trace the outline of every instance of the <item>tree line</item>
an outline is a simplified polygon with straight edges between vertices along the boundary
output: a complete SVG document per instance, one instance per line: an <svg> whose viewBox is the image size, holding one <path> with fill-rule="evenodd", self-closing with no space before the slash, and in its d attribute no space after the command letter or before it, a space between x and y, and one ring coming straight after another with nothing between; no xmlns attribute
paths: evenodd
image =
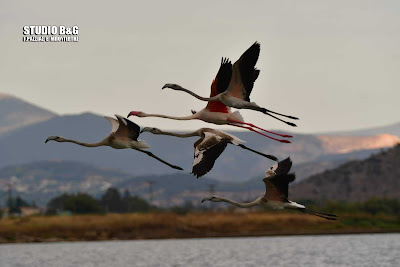
<svg viewBox="0 0 400 267"><path fill-rule="evenodd" d="M30 203L19 196L15 197L9 197L6 202L6 207L10 208L9 209L9 213L20 213L22 207L36 207L36 203L34 202Z"/></svg>
<svg viewBox="0 0 400 267"><path fill-rule="evenodd" d="M336 201L329 201L319 202L312 200L303 200L302 203L308 207L318 209L330 213L365 213L374 215L379 214L385 214L396 215L400 217L400 202L398 199L386 198L381 198L373 197L368 200L363 202Z"/></svg>
<svg viewBox="0 0 400 267"><path fill-rule="evenodd" d="M165 209L154 206L145 200L137 196L132 196L127 189L121 194L118 189L111 187L98 199L86 193L65 193L50 200L47 205L46 214L55 214L65 212L76 214L86 214L119 213L146 212L166 210L180 214L184 214L189 212L209 210L208 206L194 206L191 202L187 202L183 205ZM387 214L400 216L400 201L396 199L378 198L374 197L364 202L330 201L300 200L308 207L331 213L365 213L374 215L379 214ZM36 203L30 203L18 196L8 198L5 205L9 207L10 213L21 213L21 207L36 207ZM234 209L233 207L215 205L210 208L213 209L224 210L228 211Z"/></svg>
<svg viewBox="0 0 400 267"><path fill-rule="evenodd" d="M156 207L150 204L145 200L136 196L132 196L127 189L122 195L116 188L111 187L102 195L100 199L97 199L86 193L63 194L50 200L47 205L47 214L56 214L62 212L70 212L76 214L82 214L105 213L109 212L116 213L145 212L147 212L158 209Z"/></svg>

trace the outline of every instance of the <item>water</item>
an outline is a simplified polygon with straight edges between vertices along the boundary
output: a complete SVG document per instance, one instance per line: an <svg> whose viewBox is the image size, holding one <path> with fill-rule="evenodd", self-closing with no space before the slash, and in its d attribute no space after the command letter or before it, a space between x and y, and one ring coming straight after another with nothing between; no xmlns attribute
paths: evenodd
<svg viewBox="0 0 400 267"><path fill-rule="evenodd" d="M316 266L320 267L331 266L372 266L376 267L389 266L400 266L400 234L369 234L367 235L335 235L303 236L269 237L196 239L164 240L124 241L88 242L49 243L0 245L0 263L1 267L16 266L109 266L115 267L124 266L230 266Z"/></svg>

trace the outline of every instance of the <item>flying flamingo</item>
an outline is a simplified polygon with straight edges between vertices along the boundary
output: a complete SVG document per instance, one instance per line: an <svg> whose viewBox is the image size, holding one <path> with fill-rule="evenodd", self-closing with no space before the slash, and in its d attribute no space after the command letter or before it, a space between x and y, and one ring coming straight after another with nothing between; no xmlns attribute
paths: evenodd
<svg viewBox="0 0 400 267"><path fill-rule="evenodd" d="M143 150L151 147L144 141L138 139L140 132L140 127L136 124L129 120L116 114L117 120L113 118L105 116L106 119L111 123L112 129L111 133L106 138L99 142L95 143L86 143L69 139L63 137L57 136L50 136L46 139L45 144L49 141L63 142L67 142L74 143L78 145L88 147L92 147L109 146L115 149L124 149L128 148L137 150L144 153L169 166L174 169L183 170L181 167L173 165L161 159L149 151Z"/></svg>
<svg viewBox="0 0 400 267"><path fill-rule="evenodd" d="M221 77L217 77L217 83L224 83L224 86L218 87L216 92L212 87L210 98L202 97L189 90L184 88L180 85L168 83L163 86L162 89L167 88L179 91L183 91L203 101L214 102L220 102L229 107L233 107L239 109L249 109L259 111L285 123L291 126L296 126L294 123L288 122L276 117L270 113L297 120L298 118L286 115L269 110L259 106L255 103L250 101L250 97L255 81L258 77L260 71L255 68L260 52L260 44L256 41L250 48L246 50L238 60L232 65L229 59L222 58L220 71L222 70L225 76Z"/></svg>
<svg viewBox="0 0 400 267"><path fill-rule="evenodd" d="M244 128L274 140L284 143L290 143L290 141L283 139L279 139L262 133L252 128L253 127L272 134L286 138L293 137L290 135L280 134L263 129L253 124L244 122L243 118L239 112L240 111L231 112L229 107L218 101L214 102L209 102L205 108L189 116L181 117L170 116L161 114L149 114L139 111L131 111L127 116L150 117L155 117L166 118L176 120L199 120L220 125L231 125L237 127ZM224 91L225 91L231 79L231 67L227 68L227 62L223 61L218 72L216 77L211 86L212 90L212 96Z"/></svg>
<svg viewBox="0 0 400 267"><path fill-rule="evenodd" d="M248 208L256 206L265 206L274 209L288 209L295 210L310 214L330 220L337 220L337 215L322 213L308 209L303 205L288 200L288 184L296 179L294 174L288 174L292 164L290 158L288 158L274 165L266 171L266 176L263 180L265 184L266 190L265 194L253 201L248 203L241 203L216 196L208 196L203 199L202 202L206 201L219 202L226 202L241 208Z"/></svg>
<svg viewBox="0 0 400 267"><path fill-rule="evenodd" d="M145 132L149 132L160 135L166 135L184 138L198 136L201 138L194 143L194 159L192 173L198 178L209 172L213 167L217 159L223 152L228 144L232 144L260 155L275 161L279 161L276 157L271 155L267 155L249 148L241 143L245 142L237 137L224 132L209 128L202 128L190 133L183 134L163 131L157 128L147 127L142 129L141 133Z"/></svg>

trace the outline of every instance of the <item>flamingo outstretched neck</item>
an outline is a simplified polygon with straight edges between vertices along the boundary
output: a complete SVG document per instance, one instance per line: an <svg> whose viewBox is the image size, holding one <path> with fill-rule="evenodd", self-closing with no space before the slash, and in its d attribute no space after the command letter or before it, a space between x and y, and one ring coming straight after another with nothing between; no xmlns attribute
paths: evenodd
<svg viewBox="0 0 400 267"><path fill-rule="evenodd" d="M196 119L216 124L225 124L250 130L273 140L283 143L292 143L287 140L279 139L272 137L262 133L256 129L275 135L286 138L291 138L291 135L283 134L276 133L259 127L251 123L244 122L239 112L238 111L232 112L228 111L227 113L223 112L210 111L207 107L196 113L189 116L181 117L170 116L161 114L149 114L139 111L131 111L127 116L150 117L158 117L176 120L192 120ZM243 125L249 126L247 127ZM219 104L223 105L222 103Z"/></svg>
<svg viewBox="0 0 400 267"><path fill-rule="evenodd" d="M260 44L256 42L248 48L234 64L227 58L222 58L219 70L211 85L211 92L210 97L203 97L175 83L168 83L163 86L162 89L167 88L187 93L200 100L208 102L208 106L212 106L219 102L225 106L240 109L248 109L261 112L290 126L297 127L295 123L289 122L276 116L280 116L298 121L298 118L280 113L261 107L254 102L250 102L250 95L253 89L255 83L261 71L255 67L258 60L260 52Z"/></svg>

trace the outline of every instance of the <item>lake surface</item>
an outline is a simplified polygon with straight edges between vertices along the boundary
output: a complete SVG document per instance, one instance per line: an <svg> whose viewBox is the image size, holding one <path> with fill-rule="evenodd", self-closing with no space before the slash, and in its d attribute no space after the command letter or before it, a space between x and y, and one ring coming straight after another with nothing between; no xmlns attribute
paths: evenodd
<svg viewBox="0 0 400 267"><path fill-rule="evenodd" d="M363 235L331 235L235 238L184 239L164 240L122 241L49 243L0 245L0 267L16 266L109 266L113 267L126 266L239 266L344 266L372 266L376 267L389 266L400 266L400 234L367 234Z"/></svg>

